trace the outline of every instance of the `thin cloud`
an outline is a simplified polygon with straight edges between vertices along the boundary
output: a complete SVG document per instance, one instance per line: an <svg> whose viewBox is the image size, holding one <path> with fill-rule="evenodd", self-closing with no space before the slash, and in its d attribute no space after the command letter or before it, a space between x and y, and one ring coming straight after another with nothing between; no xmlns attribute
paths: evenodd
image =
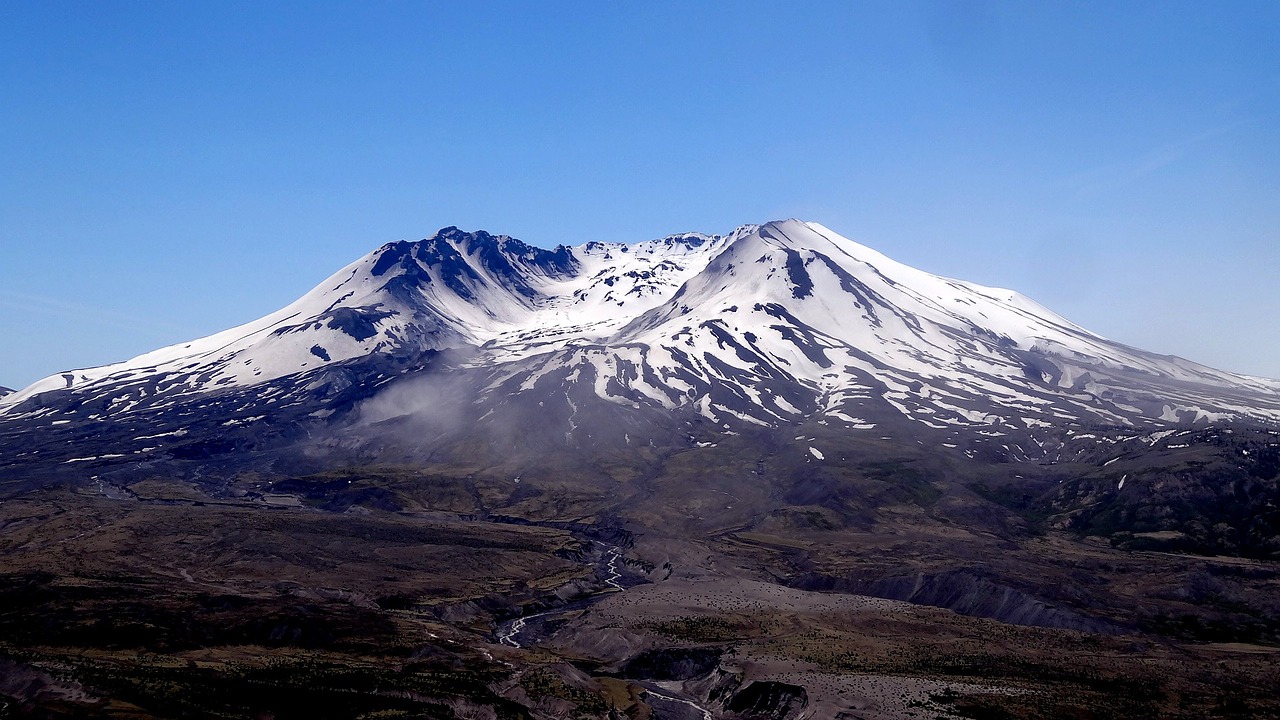
<svg viewBox="0 0 1280 720"><path fill-rule="evenodd" d="M1242 120L1210 129L1155 147L1128 161L1106 165L1093 170L1068 177L1065 182L1069 186L1077 199L1101 195L1131 184L1171 166L1179 162L1198 146L1229 133L1245 124Z"/></svg>
<svg viewBox="0 0 1280 720"><path fill-rule="evenodd" d="M27 314L50 316L80 320L91 320L116 327L132 329L145 328L170 332L193 332L188 328L175 324L158 322L154 316L136 315L68 301L52 297L20 293L7 290L0 290L0 307L18 311Z"/></svg>

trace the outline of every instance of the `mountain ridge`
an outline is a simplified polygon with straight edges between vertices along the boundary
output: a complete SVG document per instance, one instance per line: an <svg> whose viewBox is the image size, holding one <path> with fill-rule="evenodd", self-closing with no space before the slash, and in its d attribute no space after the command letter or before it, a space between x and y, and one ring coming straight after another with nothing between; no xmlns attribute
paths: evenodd
<svg viewBox="0 0 1280 720"><path fill-rule="evenodd" d="M631 245L593 242L544 250L507 236L447 227L423 240L390 242L348 265L293 303L257 320L207 337L162 348L124 362L53 375L0 399L0 421L57 420L93 406L92 421L172 410L193 398L239 390L294 397L299 389L354 382L395 385L397 376L417 373L416 359L447 353L450 361L434 367L474 385L477 405L497 403L504 394L528 393L550 374L562 379L555 389L544 383L540 393L665 412L684 407L718 426L779 426L810 418L868 431L896 416L954 435L985 431L989 437L1056 426L1117 425L1138 429L1229 420L1280 423L1280 382L1219 371L1177 357L1157 355L1102 338L1014 291L978 285L913 269L820 225L792 219L739 227L727 235L679 234ZM588 392L569 389L590 379Z"/></svg>

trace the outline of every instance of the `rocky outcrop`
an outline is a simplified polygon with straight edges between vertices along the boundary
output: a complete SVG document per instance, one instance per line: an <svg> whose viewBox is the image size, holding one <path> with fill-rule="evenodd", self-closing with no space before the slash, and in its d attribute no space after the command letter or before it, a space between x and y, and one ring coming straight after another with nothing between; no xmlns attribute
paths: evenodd
<svg viewBox="0 0 1280 720"><path fill-rule="evenodd" d="M1112 634L1120 632L1121 628L1107 621L1088 617L1064 608L1054 606L1034 596L1001 583L970 570L954 570L934 573L915 572L890 575L868 580L856 578L811 574L795 577L787 584L805 590L852 593L948 609L964 615L987 618L1010 624L1075 630L1079 631Z"/></svg>
<svg viewBox="0 0 1280 720"><path fill-rule="evenodd" d="M36 707L46 704L52 704L77 712L87 712L102 701L87 692L78 682L56 678L40 669L0 656L0 717L9 717L12 712L21 717Z"/></svg>
<svg viewBox="0 0 1280 720"><path fill-rule="evenodd" d="M718 666L721 656L721 650L712 648L661 648L644 651L627 661L621 670L621 675L628 678L659 681L676 680L684 681L705 676Z"/></svg>
<svg viewBox="0 0 1280 720"><path fill-rule="evenodd" d="M799 717L804 708L808 705L808 696L804 687L775 681L757 681L749 684L731 698L726 707L727 713L726 717L736 720L789 720Z"/></svg>

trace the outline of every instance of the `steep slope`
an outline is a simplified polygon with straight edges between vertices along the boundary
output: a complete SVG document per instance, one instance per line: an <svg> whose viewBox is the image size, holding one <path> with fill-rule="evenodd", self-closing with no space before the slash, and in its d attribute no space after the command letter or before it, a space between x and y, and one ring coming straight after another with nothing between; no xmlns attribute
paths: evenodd
<svg viewBox="0 0 1280 720"><path fill-rule="evenodd" d="M124 412L150 398L171 398L232 386L254 385L329 364L377 354L438 349L477 342L477 334L499 321L518 319L529 301L528 279L567 273L573 269L573 260L565 254L536 249L505 237L463 233L448 227L427 243L390 243L336 273L294 303L256 321L197 340L160 349L121 363L52 375L7 398L3 408L11 412L28 399L56 390L71 390L87 396L116 392L110 412Z"/></svg>
<svg viewBox="0 0 1280 720"><path fill-rule="evenodd" d="M519 357L585 337L605 337L630 316L666 299L690 275L700 270L715 239L689 234L632 246L597 243L546 251L510 238L447 228L425 241L389 243L339 271L294 303L256 321L194 341L163 348L117 364L65 372L44 379L0 401L0 415L48 414L59 409L55 398L74 395L76 408L91 400L107 400L107 414L169 407L184 397L312 373L317 368L375 356L419 355L437 349L486 346L501 348L505 356Z"/></svg>

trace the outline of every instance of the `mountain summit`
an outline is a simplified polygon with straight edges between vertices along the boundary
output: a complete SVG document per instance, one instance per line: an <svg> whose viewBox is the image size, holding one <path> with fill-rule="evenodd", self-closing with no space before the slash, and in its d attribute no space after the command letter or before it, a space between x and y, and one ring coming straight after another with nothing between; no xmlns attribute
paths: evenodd
<svg viewBox="0 0 1280 720"><path fill-rule="evenodd" d="M1015 292L939 277L896 262L815 223L789 220L739 228L726 236L683 234L633 245L597 243L543 250L506 236L447 228L422 241L389 243L344 268L294 303L264 318L208 337L156 350L124 362L54 375L0 400L0 414L12 417L57 410L50 395L105 401L109 415L143 411L187 397L256 386L354 364L375 356L418 357L425 352L468 349L467 368L500 367L526 385L561 370L571 385L590 376L596 396L605 401L691 408L714 422L776 424L816 415L858 428L889 409L928 426L1032 427L1064 420L1141 425L1218 420L1280 420L1280 383L1210 369L1183 359L1146 353L1093 334Z"/></svg>
<svg viewBox="0 0 1280 720"><path fill-rule="evenodd" d="M254 322L112 365L59 373L0 399L0 435L15 437L42 427L43 449L29 449L30 460L68 456L90 439L108 437L127 446L83 456L145 457L166 445L148 438L178 438L200 427L213 448L261 447L273 437L316 437L315 429L369 425L398 418L448 418L456 442L462 430L506 437L517 427L545 442L629 444L685 436L698 426L715 434L817 423L855 433L935 435L934 442L975 455L985 443L1006 457L1043 457L1102 426L1141 432L1219 422L1280 423L1280 382L1238 375L1115 343L1076 325L1016 292L949 279L908 267L815 223L788 220L741 227L726 235L681 234L632 245L593 242L546 251L502 235L445 228L424 241L388 243L333 275L293 304ZM414 436L414 451L429 452L433 440ZM252 428L241 441L228 441L236 427Z"/></svg>

